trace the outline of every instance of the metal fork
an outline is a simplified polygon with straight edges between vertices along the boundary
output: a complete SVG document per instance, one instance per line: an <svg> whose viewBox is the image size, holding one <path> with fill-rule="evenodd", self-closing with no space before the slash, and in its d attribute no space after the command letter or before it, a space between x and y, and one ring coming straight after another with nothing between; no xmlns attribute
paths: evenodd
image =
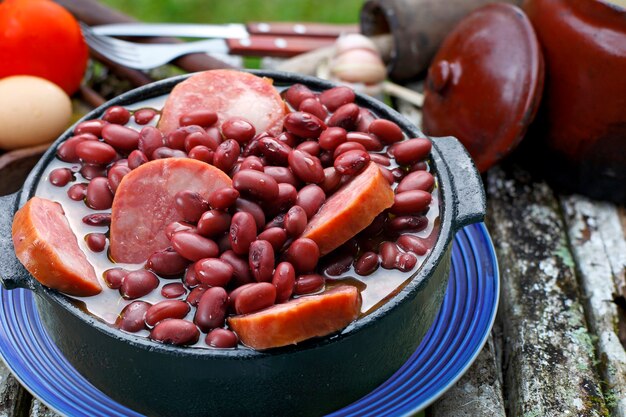
<svg viewBox="0 0 626 417"><path fill-rule="evenodd" d="M123 66L135 69L145 70L157 67L165 64L180 56L197 52L206 52L227 54L229 51L224 40L218 39L212 39L185 43L173 44L142 44L120 40L108 36L95 34L89 26L82 23L80 25L86 42L92 49L107 58Z"/></svg>

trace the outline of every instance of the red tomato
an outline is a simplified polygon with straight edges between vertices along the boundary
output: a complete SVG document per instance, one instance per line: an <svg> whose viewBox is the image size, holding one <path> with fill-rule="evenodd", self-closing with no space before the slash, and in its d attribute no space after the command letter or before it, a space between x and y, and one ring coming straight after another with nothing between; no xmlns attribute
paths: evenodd
<svg viewBox="0 0 626 417"><path fill-rule="evenodd" d="M79 88L86 68L88 57L88 49L84 41L79 25L73 16L61 6L49 0L4 0L0 6L0 78L12 75L32 75L45 78L57 84L70 95Z"/></svg>

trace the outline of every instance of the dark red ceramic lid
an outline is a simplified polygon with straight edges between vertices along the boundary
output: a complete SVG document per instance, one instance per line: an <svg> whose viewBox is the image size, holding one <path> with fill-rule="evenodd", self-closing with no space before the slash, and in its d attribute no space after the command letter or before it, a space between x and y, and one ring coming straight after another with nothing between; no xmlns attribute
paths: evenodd
<svg viewBox="0 0 626 417"><path fill-rule="evenodd" d="M510 4L494 3L476 10L463 19L445 40L430 66L427 79L423 112L423 128L426 133L433 136L455 136L465 145L482 173L507 154L518 144L536 113L540 100L544 77L543 60L537 39L530 22L521 9Z"/></svg>

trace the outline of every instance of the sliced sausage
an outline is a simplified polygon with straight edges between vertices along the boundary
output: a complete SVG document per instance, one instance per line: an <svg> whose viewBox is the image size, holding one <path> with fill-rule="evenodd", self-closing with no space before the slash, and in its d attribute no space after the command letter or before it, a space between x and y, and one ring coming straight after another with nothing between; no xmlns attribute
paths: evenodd
<svg viewBox="0 0 626 417"><path fill-rule="evenodd" d="M361 297L356 287L344 285L334 288L322 294L297 298L286 303L278 304L260 311L246 315L229 317L228 322L231 329L235 331L243 344L258 350L279 347L297 343L315 337L325 336L340 330L344 328L359 316L361 305Z"/></svg>
<svg viewBox="0 0 626 417"><path fill-rule="evenodd" d="M176 207L175 197L178 192L186 190L199 193L202 198L207 199L213 190L231 186L231 179L220 170L203 162L186 158L169 158L154 160L140 166L125 176L120 183L116 192L112 208L110 238L110 253L115 262L136 263L143 262L153 253L167 248L170 244L166 234L166 228L170 223L184 220Z"/></svg>
<svg viewBox="0 0 626 417"><path fill-rule="evenodd" d="M179 125L179 120L181 116L201 110L211 110L218 114L218 120L216 126L220 127L223 122L235 116L244 118L251 122L257 132L266 132L276 135L282 131L282 121L286 113L286 107L278 92L273 86L271 79L261 78L249 73L231 70L213 70L199 73L190 77L176 86L170 94L164 106L158 128L165 133L175 130Z"/></svg>
<svg viewBox="0 0 626 417"><path fill-rule="evenodd" d="M371 162L364 170L331 196L311 219L301 237L309 238L316 242L322 256L330 252L340 246L369 225L379 213L392 206L394 202L394 193L388 182L381 173L376 163Z"/></svg>
<svg viewBox="0 0 626 417"><path fill-rule="evenodd" d="M100 293L102 288L98 281L94 269L82 251L60 204L43 198L33 197L15 214L12 227L12 235L16 256L25 267L41 284L68 294L78 296L90 296Z"/></svg>

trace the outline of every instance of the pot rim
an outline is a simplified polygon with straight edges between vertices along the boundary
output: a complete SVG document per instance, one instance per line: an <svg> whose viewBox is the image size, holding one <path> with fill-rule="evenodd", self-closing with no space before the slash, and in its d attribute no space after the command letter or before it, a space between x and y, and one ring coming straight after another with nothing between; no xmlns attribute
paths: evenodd
<svg viewBox="0 0 626 417"><path fill-rule="evenodd" d="M371 313L354 321L339 333L334 335L305 341L299 344L259 351L250 348L222 349L183 347L155 342L146 337L124 332L115 328L91 314L77 307L71 297L42 285L33 279L32 289L37 295L49 298L89 325L115 339L122 340L137 348L178 356L195 357L200 360L217 358L237 360L295 353L318 348L347 338L374 325L376 321L407 302L424 287L445 255L452 238L458 227L454 218L456 210L453 205L458 203L453 193L452 175L433 141L430 164L436 176L439 190L439 233L430 253L419 268L403 283L400 291ZM72 135L76 125L82 121L101 117L105 110L114 105L124 106L169 93L174 86L194 74L190 73L172 77L142 86L117 96L90 112L65 131L50 147L31 171L19 192L17 208L21 207L33 196L44 171L50 162L54 160L58 146ZM356 93L356 103L373 112L376 116L394 121L410 137L427 137L405 117L382 102L360 93ZM339 85L334 83L309 76L279 71L259 70L242 70L260 76L272 79L275 86L282 87L300 83L316 91L322 91Z"/></svg>

